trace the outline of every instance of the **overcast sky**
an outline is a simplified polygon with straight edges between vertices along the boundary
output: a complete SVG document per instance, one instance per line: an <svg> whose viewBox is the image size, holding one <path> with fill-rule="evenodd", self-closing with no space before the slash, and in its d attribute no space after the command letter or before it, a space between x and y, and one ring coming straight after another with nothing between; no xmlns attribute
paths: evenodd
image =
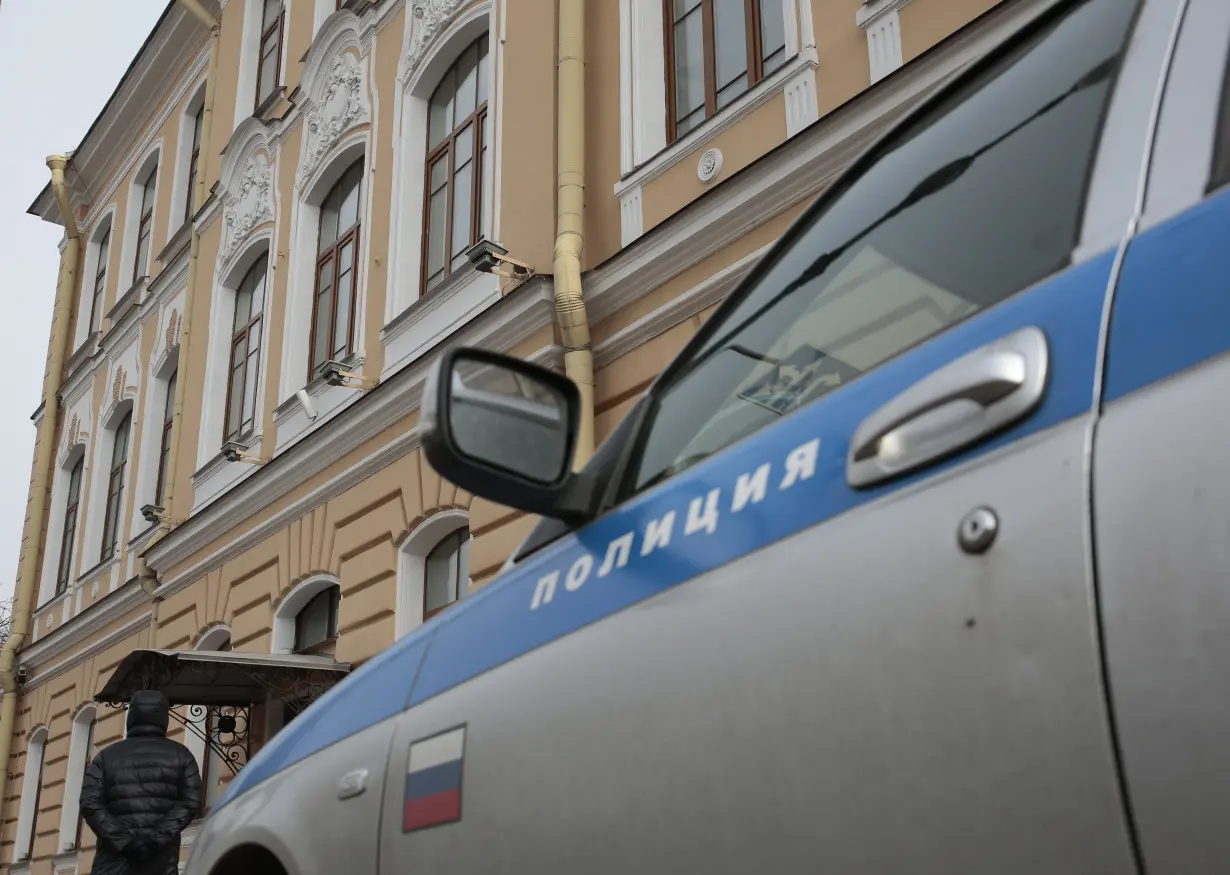
<svg viewBox="0 0 1230 875"><path fill-rule="evenodd" d="M73 150L104 105L166 5L166 0L0 0L0 274L5 281L6 315L0 322L0 346L12 370L0 389L0 598L10 594L15 580L35 433L30 417L39 404L58 266L61 228L26 214L27 208L49 179L45 156Z"/></svg>

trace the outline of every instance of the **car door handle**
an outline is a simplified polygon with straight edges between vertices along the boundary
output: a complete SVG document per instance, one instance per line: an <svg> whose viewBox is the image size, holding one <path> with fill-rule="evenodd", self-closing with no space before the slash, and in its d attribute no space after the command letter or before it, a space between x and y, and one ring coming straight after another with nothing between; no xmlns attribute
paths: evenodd
<svg viewBox="0 0 1230 875"><path fill-rule="evenodd" d="M861 422L851 441L847 461L847 482L854 487L866 487L938 459L1004 427L1029 413L1041 400L1045 391L1049 355L1045 333L1032 325L975 350L941 368L892 399Z"/></svg>
<svg viewBox="0 0 1230 875"><path fill-rule="evenodd" d="M343 800L353 798L362 794L366 788L366 780L369 772L365 768L352 771L343 776L339 782L338 799Z"/></svg>

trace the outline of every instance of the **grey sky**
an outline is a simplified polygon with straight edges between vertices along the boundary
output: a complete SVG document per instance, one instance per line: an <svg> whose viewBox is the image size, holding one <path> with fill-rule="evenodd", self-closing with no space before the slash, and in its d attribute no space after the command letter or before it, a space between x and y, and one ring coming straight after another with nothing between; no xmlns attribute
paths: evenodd
<svg viewBox="0 0 1230 875"><path fill-rule="evenodd" d="M0 320L0 344L13 368L11 379L0 384L0 407L4 421L0 433L0 598L10 594L15 579L35 432L29 418L39 403L59 258L57 247L62 229L26 214L26 209L49 179L45 156L73 150L104 105L166 5L166 0L1 0L0 5L0 217L0 276L4 277L9 316Z"/></svg>

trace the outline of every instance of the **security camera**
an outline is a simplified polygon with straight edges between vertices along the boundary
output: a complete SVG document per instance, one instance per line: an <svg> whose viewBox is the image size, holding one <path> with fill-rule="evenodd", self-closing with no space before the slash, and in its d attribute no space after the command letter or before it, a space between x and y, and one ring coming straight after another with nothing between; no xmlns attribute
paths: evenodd
<svg viewBox="0 0 1230 875"><path fill-rule="evenodd" d="M163 506L156 504L148 504L140 507L140 512L146 521L152 524L160 522L165 509Z"/></svg>
<svg viewBox="0 0 1230 875"><path fill-rule="evenodd" d="M224 459L229 462L239 462L242 456L242 447L236 441L229 441L224 443L221 449L221 453Z"/></svg>
<svg viewBox="0 0 1230 875"><path fill-rule="evenodd" d="M311 398L305 389L301 389L296 392L296 396L309 420L314 421L318 415Z"/></svg>
<svg viewBox="0 0 1230 875"><path fill-rule="evenodd" d="M486 240L481 240L468 249L466 253L468 259L473 268L477 271L485 273L490 273L496 270L502 261L501 256L507 255L507 249L492 241Z"/></svg>

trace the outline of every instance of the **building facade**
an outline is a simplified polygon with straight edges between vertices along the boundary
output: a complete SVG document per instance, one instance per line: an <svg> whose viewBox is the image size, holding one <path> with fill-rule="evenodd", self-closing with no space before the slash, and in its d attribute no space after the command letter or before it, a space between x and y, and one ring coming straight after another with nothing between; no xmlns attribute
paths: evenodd
<svg viewBox="0 0 1230 875"><path fill-rule="evenodd" d="M448 344L479 345L563 369L553 278L558 188L557 24L563 0L178 0L171 2L110 100L67 163L67 219L53 186L39 194L30 211L77 234L78 266L59 287L63 358L48 353L55 399L34 413L48 476L33 475L22 565L31 569L30 628L16 653L15 713L2 802L0 862L12 872L89 872L94 839L75 802L91 753L124 735L123 689L157 677L158 651L191 651L213 681L240 665L253 685L249 701L184 700L175 729L200 758L210 802L231 773L320 689L309 674L341 675L492 580L536 520L463 493L436 475L421 455L415 426L421 388L432 357ZM594 433L601 440L752 265L845 166L935 85L1047 3L1035 0L585 0L583 287L594 362ZM475 269L468 254L480 240L496 243L532 275L504 276Z"/></svg>

